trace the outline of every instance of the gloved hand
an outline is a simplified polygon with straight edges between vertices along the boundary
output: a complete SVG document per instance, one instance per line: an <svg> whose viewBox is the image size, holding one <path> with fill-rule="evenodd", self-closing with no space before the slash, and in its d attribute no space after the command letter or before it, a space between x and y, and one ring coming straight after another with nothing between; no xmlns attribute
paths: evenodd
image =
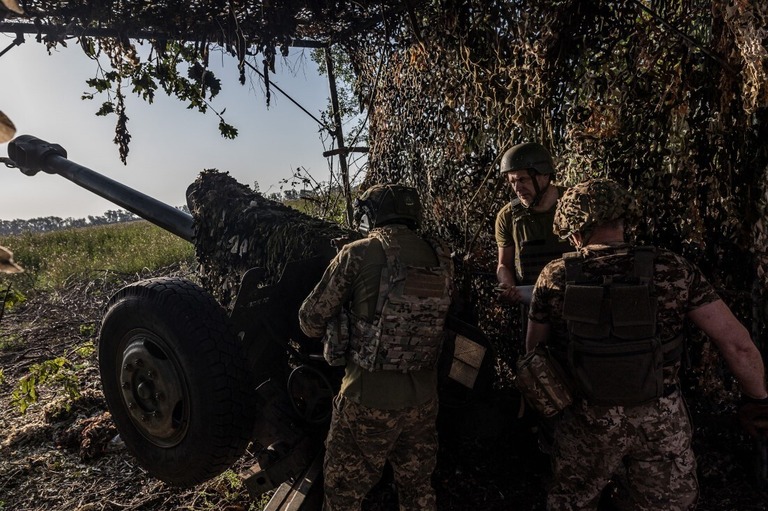
<svg viewBox="0 0 768 511"><path fill-rule="evenodd" d="M743 396L741 405L738 412L739 419L742 425L749 435L755 438L765 437L768 438L768 397L761 399L757 399L746 396Z"/></svg>

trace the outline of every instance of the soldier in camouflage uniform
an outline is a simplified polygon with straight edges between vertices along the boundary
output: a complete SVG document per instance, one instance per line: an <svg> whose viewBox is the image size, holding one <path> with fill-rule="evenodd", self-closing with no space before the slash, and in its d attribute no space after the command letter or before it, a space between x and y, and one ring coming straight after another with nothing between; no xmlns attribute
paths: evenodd
<svg viewBox="0 0 768 511"><path fill-rule="evenodd" d="M504 153L500 166L501 175L507 180L515 193L515 198L504 206L497 214L495 222L495 237L498 249L497 279L499 283L500 299L508 303L519 303L521 297L517 285L532 285L545 264L558 257L569 248L567 243L560 240L552 231L556 203L564 189L551 184L555 177L555 168L550 154L541 144L530 142L516 145Z"/></svg>
<svg viewBox="0 0 768 511"><path fill-rule="evenodd" d="M442 343L452 287L452 264L445 248L415 234L421 211L416 189L395 185L376 185L365 191L355 203L362 230L368 234L366 238L344 245L327 269L321 280L302 304L299 313L301 329L311 337L324 337L324 356L331 365L345 365L345 372L339 393L335 398L324 463L325 495L324 510L359 510L364 497L380 478L386 461L390 462L394 472L401 510L431 510L437 505L430 479L436 463L437 370L436 363Z"/></svg>
<svg viewBox="0 0 768 511"><path fill-rule="evenodd" d="M580 323L588 306L568 304L566 286L578 291L574 282L590 280L611 283L633 273L640 250L624 241L624 221L636 214L635 204L629 193L614 182L606 179L595 179L579 184L568 190L560 200L555 217L555 231L563 238L569 239L578 252L548 264L538 278L530 307L527 346L529 350L544 342L576 384L577 394L573 404L564 410L556 428L553 455L553 482L547 498L548 510L595 510L601 492L614 474L623 483L622 499L618 504L622 509L675 511L694 509L698 498L695 457L691 449L691 426L687 410L679 389L680 344L672 341L681 338L684 320L688 318L706 333L717 347L740 384L746 401L741 415L746 428L756 434L766 434L755 429L768 415L768 399L763 361L749 334L719 297L698 269L679 256L667 250L653 249L652 278L644 284L650 306L657 345L663 349L663 358L657 358L659 386L653 397L628 404L614 404L622 399L597 404L587 397L592 389L578 385L583 379L583 359L574 356L579 329L596 326ZM608 392L630 392L620 371L602 384L615 386ZM621 331L615 316L645 306L640 300L624 308L613 308L613 330ZM568 259L579 261L579 276L568 275ZM633 372L632 365L620 365L621 371ZM620 302L619 294L615 294L612 301ZM630 325L628 332L641 327ZM604 356L606 347L598 344Z"/></svg>

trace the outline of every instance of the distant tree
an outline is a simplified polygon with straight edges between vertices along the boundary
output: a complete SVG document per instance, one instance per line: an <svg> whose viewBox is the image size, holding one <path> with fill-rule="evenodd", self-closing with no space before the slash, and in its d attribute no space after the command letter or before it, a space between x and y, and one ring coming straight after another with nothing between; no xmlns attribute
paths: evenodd
<svg viewBox="0 0 768 511"><path fill-rule="evenodd" d="M283 191L283 195L285 200L294 201L299 199L299 192L296 190L292 188Z"/></svg>

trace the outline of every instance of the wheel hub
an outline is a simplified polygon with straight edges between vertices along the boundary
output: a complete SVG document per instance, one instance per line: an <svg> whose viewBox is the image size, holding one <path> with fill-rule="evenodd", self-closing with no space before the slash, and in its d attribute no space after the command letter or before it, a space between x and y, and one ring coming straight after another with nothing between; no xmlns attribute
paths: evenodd
<svg viewBox="0 0 768 511"><path fill-rule="evenodd" d="M134 338L126 347L123 354L120 376L122 395L131 419L144 436L157 445L167 447L177 444L183 438L187 424L186 412L184 404L184 381L174 364L160 347L149 336L141 335Z"/></svg>

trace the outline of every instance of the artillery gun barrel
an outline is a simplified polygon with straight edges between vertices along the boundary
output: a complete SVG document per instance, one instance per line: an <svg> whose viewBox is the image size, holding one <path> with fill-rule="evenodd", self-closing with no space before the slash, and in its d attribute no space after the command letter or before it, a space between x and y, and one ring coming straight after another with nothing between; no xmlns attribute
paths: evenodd
<svg viewBox="0 0 768 511"><path fill-rule="evenodd" d="M67 159L66 150L59 145L49 143L30 135L21 135L9 143L8 152L9 158L24 174L33 176L41 170L50 174L57 174L168 231L188 241L193 242L193 219L191 215Z"/></svg>

